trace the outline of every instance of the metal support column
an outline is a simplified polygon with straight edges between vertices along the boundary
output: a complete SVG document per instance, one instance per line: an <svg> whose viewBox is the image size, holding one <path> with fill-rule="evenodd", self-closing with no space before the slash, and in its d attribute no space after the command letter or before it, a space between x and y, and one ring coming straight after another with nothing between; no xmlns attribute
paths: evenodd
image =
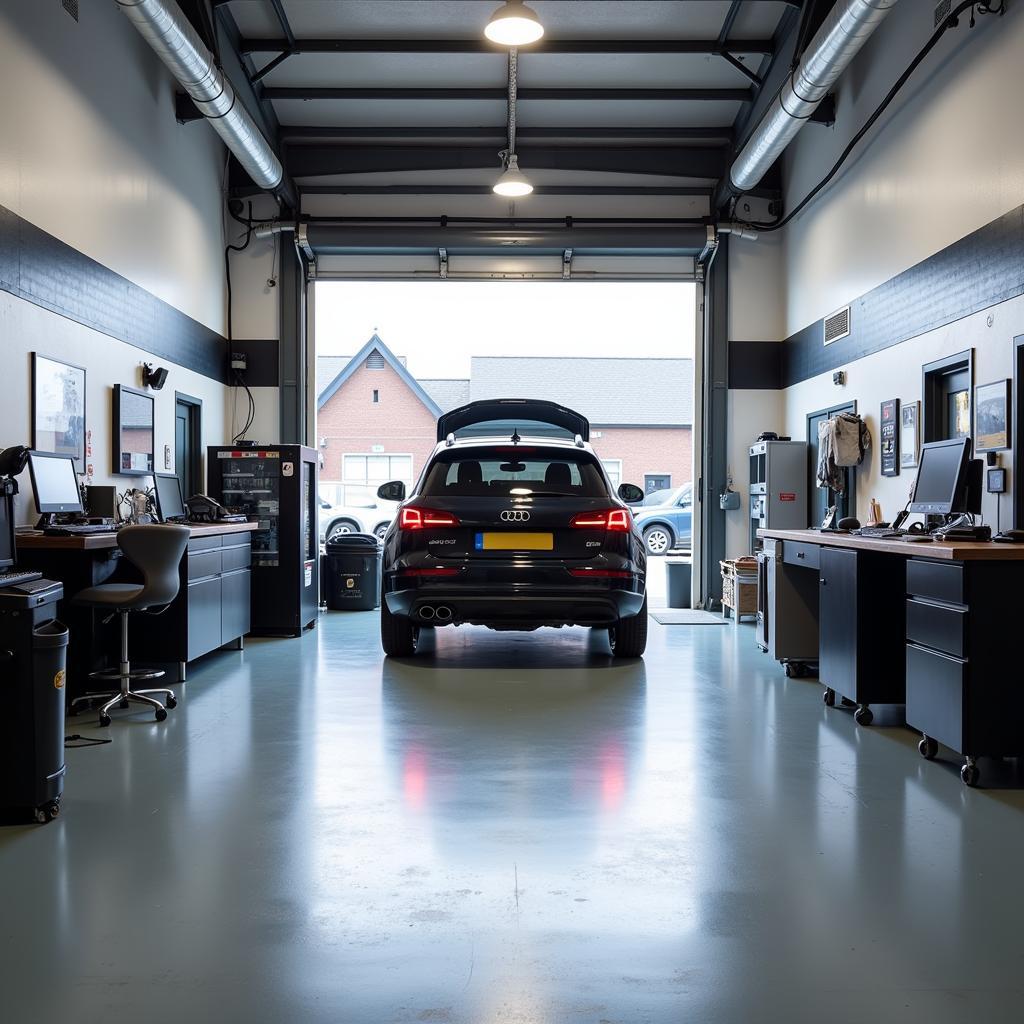
<svg viewBox="0 0 1024 1024"><path fill-rule="evenodd" d="M307 356L307 261L290 239L282 238L280 280L280 331L279 354L280 406L280 443L307 443L306 430L308 361Z"/></svg>
<svg viewBox="0 0 1024 1024"><path fill-rule="evenodd" d="M704 364L703 385L704 429L702 447L702 470L700 494L702 523L701 548L701 593L707 608L721 606L722 588L719 562L726 557L726 513L719 508L718 494L725 488L728 472L728 362L729 350L728 327L728 235L718 239L718 250L706 272L704 292Z"/></svg>

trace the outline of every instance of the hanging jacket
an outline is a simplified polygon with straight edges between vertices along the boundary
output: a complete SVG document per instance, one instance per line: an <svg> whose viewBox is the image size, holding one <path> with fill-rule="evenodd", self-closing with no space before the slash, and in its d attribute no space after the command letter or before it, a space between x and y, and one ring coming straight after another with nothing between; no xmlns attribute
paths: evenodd
<svg viewBox="0 0 1024 1024"><path fill-rule="evenodd" d="M846 485L845 468L861 464L871 447L871 434L866 424L857 414L841 413L819 424L819 453L816 477L818 486L843 493Z"/></svg>

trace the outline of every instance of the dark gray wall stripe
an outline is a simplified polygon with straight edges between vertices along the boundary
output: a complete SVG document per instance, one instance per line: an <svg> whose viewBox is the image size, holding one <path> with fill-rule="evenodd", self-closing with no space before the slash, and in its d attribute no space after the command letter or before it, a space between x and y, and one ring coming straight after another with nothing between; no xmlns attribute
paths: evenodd
<svg viewBox="0 0 1024 1024"><path fill-rule="evenodd" d="M221 335L0 205L0 288L35 304L116 339L136 346L155 357L187 367L215 380L226 382L228 343Z"/></svg>
<svg viewBox="0 0 1024 1024"><path fill-rule="evenodd" d="M782 344L778 342L761 342L731 341L729 348L729 380L728 385L730 389L777 389L781 387L781 372Z"/></svg>
<svg viewBox="0 0 1024 1024"><path fill-rule="evenodd" d="M821 319L788 338L782 346L782 387L786 387L893 346L1024 293L1024 205L995 220L851 302L851 335L826 347L822 344L823 328Z"/></svg>
<svg viewBox="0 0 1024 1024"><path fill-rule="evenodd" d="M279 345L276 339L243 340L235 339L231 345L232 352L245 354L247 358L247 368L243 378L249 387L277 387L279 383Z"/></svg>

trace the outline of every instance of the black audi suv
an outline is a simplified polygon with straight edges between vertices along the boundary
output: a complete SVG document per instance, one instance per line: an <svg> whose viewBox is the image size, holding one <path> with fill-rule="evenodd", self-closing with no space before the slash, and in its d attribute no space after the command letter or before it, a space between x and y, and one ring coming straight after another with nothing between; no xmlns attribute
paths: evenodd
<svg viewBox="0 0 1024 1024"><path fill-rule="evenodd" d="M469 623L501 630L533 630L543 626L577 625L606 629L615 657L641 657L647 638L646 551L628 503L643 500L641 488L625 483L616 492L589 442L589 422L579 413L546 401L492 400L472 403L445 414L438 421L438 443L409 495L401 481L382 485L379 497L402 502L385 537L381 637L385 653L394 657L415 655L421 628Z"/></svg>

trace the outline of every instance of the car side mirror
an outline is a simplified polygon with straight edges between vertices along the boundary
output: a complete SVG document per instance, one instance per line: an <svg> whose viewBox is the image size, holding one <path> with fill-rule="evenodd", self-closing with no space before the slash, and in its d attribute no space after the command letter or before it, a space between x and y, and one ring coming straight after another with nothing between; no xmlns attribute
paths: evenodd
<svg viewBox="0 0 1024 1024"><path fill-rule="evenodd" d="M617 492L619 497L627 504L634 504L642 502L645 496L644 490L635 484L623 483L618 488Z"/></svg>
<svg viewBox="0 0 1024 1024"><path fill-rule="evenodd" d="M377 491L377 496L383 500L389 501L400 502L404 500L406 496L406 487L403 481L391 481L381 485Z"/></svg>

